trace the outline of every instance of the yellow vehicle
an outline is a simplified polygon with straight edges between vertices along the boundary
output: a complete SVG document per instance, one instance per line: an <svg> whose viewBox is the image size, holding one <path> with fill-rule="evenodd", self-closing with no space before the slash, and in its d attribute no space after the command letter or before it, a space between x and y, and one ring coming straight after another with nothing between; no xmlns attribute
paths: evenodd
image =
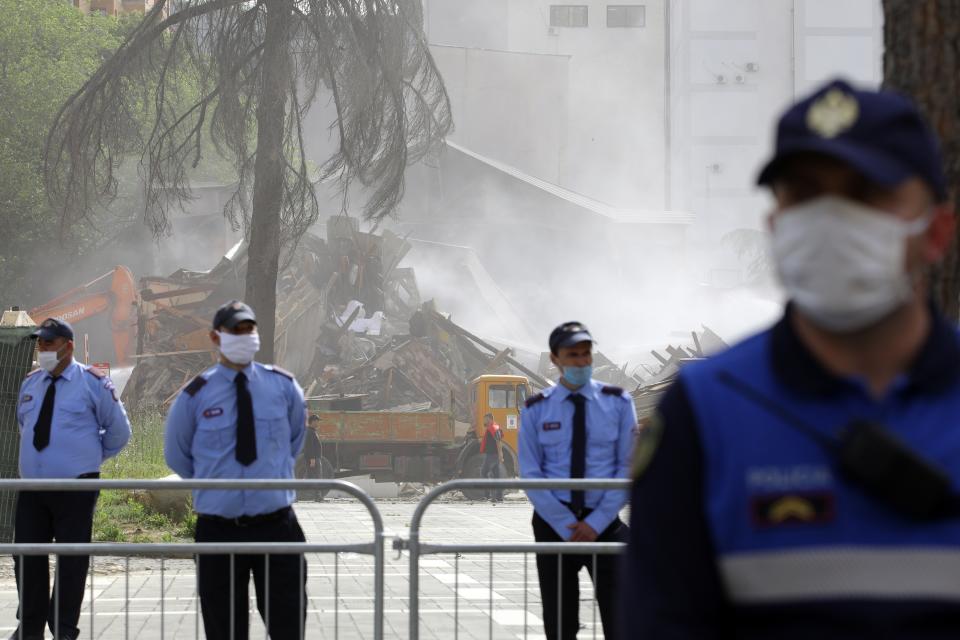
<svg viewBox="0 0 960 640"><path fill-rule="evenodd" d="M321 477L343 477L369 474L376 482L441 482L453 478L479 478L484 455L479 450L484 431L483 416L490 412L501 427L504 459L503 477L515 477L518 472L518 437L520 425L519 411L531 391L526 377L513 375L482 375L471 382L468 388L471 428L462 439L456 436L453 415L447 412L400 413L396 412L360 411L358 400L355 407L335 406L344 402L340 399L307 398L310 411L320 418L317 434L322 448ZM465 490L467 498L482 497L484 492ZM298 478L306 471L300 469Z"/></svg>
<svg viewBox="0 0 960 640"><path fill-rule="evenodd" d="M483 375L474 379L470 385L470 404L472 429L461 452L458 466L464 478L479 478L484 455L479 449L484 433L483 416L488 413L492 414L496 423L501 426L504 460L504 477L511 478L517 476L519 469L517 453L520 422L520 409L530 393L527 377L515 375ZM469 491L465 491L468 497L473 497ZM477 493L482 497L482 491Z"/></svg>
<svg viewBox="0 0 960 640"><path fill-rule="evenodd" d="M502 428L503 444L514 454L518 451L519 412L529 393L527 377L513 375L483 375L471 381L471 410L475 436L481 440L484 432L483 418L486 413L493 413L494 421Z"/></svg>

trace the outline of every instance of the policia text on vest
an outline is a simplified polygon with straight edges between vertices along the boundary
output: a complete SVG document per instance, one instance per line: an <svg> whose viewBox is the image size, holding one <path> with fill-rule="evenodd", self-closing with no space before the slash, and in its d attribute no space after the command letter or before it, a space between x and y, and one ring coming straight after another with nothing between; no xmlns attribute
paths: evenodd
<svg viewBox="0 0 960 640"><path fill-rule="evenodd" d="M763 408L790 428L797 430L816 442L837 461L839 470L847 480L898 513L911 519L926 521L960 517L960 495L953 493L949 476L933 463L911 449L881 423L855 418L834 433L808 424L782 407L747 383L728 371L720 371L717 375L721 382Z"/></svg>

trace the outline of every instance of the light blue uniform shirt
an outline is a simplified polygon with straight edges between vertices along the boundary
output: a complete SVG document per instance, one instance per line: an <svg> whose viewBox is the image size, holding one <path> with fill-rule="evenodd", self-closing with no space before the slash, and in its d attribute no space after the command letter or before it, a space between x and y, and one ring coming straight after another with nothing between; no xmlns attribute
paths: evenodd
<svg viewBox="0 0 960 640"><path fill-rule="evenodd" d="M585 478L628 478L637 421L635 407L629 394L622 392L611 394L602 391L615 389L593 380L574 392L559 384L542 391L540 400L533 396L521 411L519 442L520 476L526 479L547 478L570 479L574 402L567 400L571 393L579 393L588 400L585 404L587 433ZM564 539L569 539L572 532L568 527L578 521L563 502L571 502L570 490L527 491L537 513ZM611 524L627 501L627 491L585 491L585 507L594 511L583 520L599 534Z"/></svg>
<svg viewBox="0 0 960 640"><path fill-rule="evenodd" d="M165 428L165 456L167 464L182 478L285 479L293 478L294 462L305 440L306 414L303 390L287 372L254 362L244 368L254 412L257 458L248 466L240 465L235 456L237 425L236 370L218 364L199 375L206 382L201 385L196 379L180 392L168 415ZM193 494L194 510L199 513L232 518L269 513L290 505L294 499L294 490L195 490Z"/></svg>
<svg viewBox="0 0 960 640"><path fill-rule="evenodd" d="M118 454L131 438L131 428L123 406L109 377L72 359L57 380L49 444L40 452L33 445L34 429L48 388L53 382L51 375L40 369L30 372L21 385L17 408L17 417L21 438L19 462L21 478L74 478L87 473L98 472L103 461Z"/></svg>

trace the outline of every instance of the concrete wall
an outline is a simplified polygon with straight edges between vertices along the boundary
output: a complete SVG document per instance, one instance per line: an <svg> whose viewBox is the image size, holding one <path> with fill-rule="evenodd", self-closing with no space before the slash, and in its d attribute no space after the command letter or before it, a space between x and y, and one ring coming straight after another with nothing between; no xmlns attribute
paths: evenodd
<svg viewBox="0 0 960 640"><path fill-rule="evenodd" d="M837 3L829 0L672 0L670 6L670 142L669 149L671 181L670 207L694 212L698 218L691 233L692 253L701 261L697 271L704 281L720 286L734 286L748 277L743 264L723 238L739 229L763 230L765 215L771 205L767 194L754 187L756 175L772 149L776 119L787 105L825 80L838 75L865 85L879 85L882 72L882 14L879 0L851 0Z"/></svg>
<svg viewBox="0 0 960 640"><path fill-rule="evenodd" d="M424 27L430 36L430 42L434 44L484 49L508 50L506 23L508 19L508 0L423 0L424 12Z"/></svg>
<svg viewBox="0 0 960 640"><path fill-rule="evenodd" d="M570 56L570 79L568 140L560 184L564 187L617 207L632 208L663 208L665 192L665 135L664 54L666 38L663 1L641 2L627 0L618 4L645 4L646 26L639 28L608 28L606 20L607 0L578 0L569 4L588 5L588 26L584 28L553 28L549 27L550 5L567 3L538 0L509 0L509 45L511 50L555 53Z"/></svg>
<svg viewBox="0 0 960 640"><path fill-rule="evenodd" d="M565 56L528 54L444 46L431 46L432 51L450 96L455 128L452 140L476 152L515 166L541 179L556 183L561 180L568 133L568 72L569 58Z"/></svg>
<svg viewBox="0 0 960 640"><path fill-rule="evenodd" d="M544 155L531 149L551 146L545 141L538 108L509 111L519 133L485 154L516 166L521 170L614 206L625 208L662 208L666 191L664 61L665 30L663 1L646 2L646 26L642 28L607 28L605 0L580 0L576 3L588 5L589 23L586 28L550 28L550 0L490 0L470 3L463 0L426 0L426 26L431 43L464 47L503 48L515 53L568 56L565 141L558 149L559 172L555 180L544 174L541 163ZM486 92L499 84L501 92L509 88L514 104L535 104L552 100L554 77L542 74L542 65L519 65L500 78L500 70L490 66L491 75L466 74L466 67L440 66L448 86L470 85L482 77ZM471 131L489 126L476 120L501 118L499 110L492 116L482 110L469 111L454 106L458 128ZM471 143L457 135L453 139L469 147Z"/></svg>
<svg viewBox="0 0 960 640"><path fill-rule="evenodd" d="M74 6L84 13L99 12L109 15L117 15L122 13L137 12L146 12L152 9L156 3L156 0L73 0ZM164 9L164 15L168 14L170 10Z"/></svg>

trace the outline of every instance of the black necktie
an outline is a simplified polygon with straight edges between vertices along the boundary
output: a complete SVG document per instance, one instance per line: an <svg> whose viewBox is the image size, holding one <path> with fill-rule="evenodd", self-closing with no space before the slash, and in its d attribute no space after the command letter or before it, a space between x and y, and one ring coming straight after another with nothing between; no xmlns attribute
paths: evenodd
<svg viewBox="0 0 960 640"><path fill-rule="evenodd" d="M245 466L251 464L257 458L254 418L252 404L252 399L246 384L247 378L243 371L237 373L235 380L237 395L238 420L237 425L237 441L235 453L236 460Z"/></svg>
<svg viewBox="0 0 960 640"><path fill-rule="evenodd" d="M571 479L584 478L586 462L586 425L585 406L586 398L579 394L573 394L568 397L575 405L573 421L572 448L571 452L570 475ZM584 509L585 499L584 490L572 490L571 495L571 506L576 513Z"/></svg>
<svg viewBox="0 0 960 640"><path fill-rule="evenodd" d="M50 382L45 394L38 419L34 427L33 444L37 451L41 451L49 445L50 439L52 419L54 409L55 397L55 384L59 377L50 377Z"/></svg>

